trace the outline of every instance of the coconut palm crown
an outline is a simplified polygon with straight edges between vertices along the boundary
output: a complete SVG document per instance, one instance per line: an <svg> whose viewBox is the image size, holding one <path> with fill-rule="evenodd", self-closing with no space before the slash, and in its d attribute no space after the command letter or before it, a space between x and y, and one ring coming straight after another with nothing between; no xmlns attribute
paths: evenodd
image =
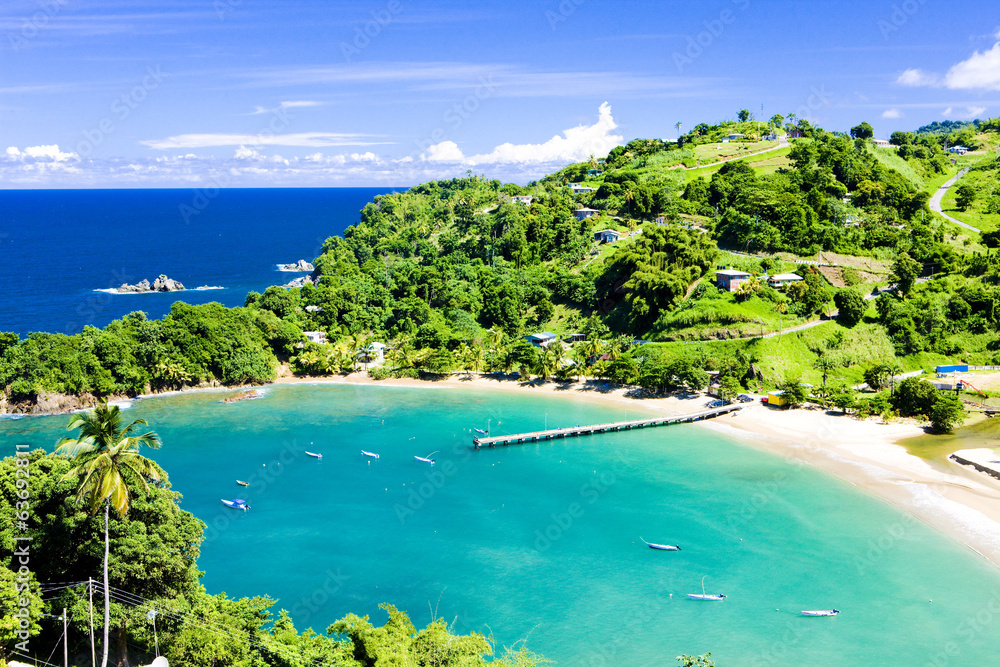
<svg viewBox="0 0 1000 667"><path fill-rule="evenodd" d="M135 434L138 426L146 426L147 422L142 419L134 420L123 428L119 407L102 404L93 409L73 416L67 430L79 430L78 436L64 438L57 445L56 453L70 457L76 463L66 474L64 479L78 478L77 500L87 504L92 514L96 512L106 500L119 516L126 516L131 504L131 493L128 482L138 482L148 491L147 479L161 481L160 467L139 453L141 447L159 448L160 440L156 433L151 431L139 435ZM124 479L130 473L129 480Z"/></svg>

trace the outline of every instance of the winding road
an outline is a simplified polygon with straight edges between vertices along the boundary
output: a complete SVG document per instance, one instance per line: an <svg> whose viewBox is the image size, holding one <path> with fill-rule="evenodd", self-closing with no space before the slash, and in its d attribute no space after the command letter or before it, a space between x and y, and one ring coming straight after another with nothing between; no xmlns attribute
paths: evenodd
<svg viewBox="0 0 1000 667"><path fill-rule="evenodd" d="M952 186L963 176L968 172L969 168L967 167L961 170L953 177L944 183L935 193L931 198L928 203L931 210L938 213L943 217L953 223L963 228L979 233L979 229L943 213L941 204L944 196L948 189Z"/></svg>

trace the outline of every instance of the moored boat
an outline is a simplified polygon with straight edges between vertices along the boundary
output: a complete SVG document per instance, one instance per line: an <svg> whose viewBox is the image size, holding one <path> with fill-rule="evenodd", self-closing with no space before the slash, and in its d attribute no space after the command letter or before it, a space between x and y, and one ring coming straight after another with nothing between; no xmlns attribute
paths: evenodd
<svg viewBox="0 0 1000 667"><path fill-rule="evenodd" d="M835 608L830 610L823 610L803 611L800 613L804 616L818 617L831 616L836 616L841 612Z"/></svg>
<svg viewBox="0 0 1000 667"><path fill-rule="evenodd" d="M236 482L237 484L245 487L249 486L249 483L241 480L236 480Z"/></svg>
<svg viewBox="0 0 1000 667"><path fill-rule="evenodd" d="M680 551L681 547L678 545L674 545L653 543L645 541L641 536L640 538L649 548L658 550L673 551Z"/></svg>
<svg viewBox="0 0 1000 667"><path fill-rule="evenodd" d="M433 465L435 464L435 459L430 458L433 454L437 453L437 449L436 451L429 454L426 457L416 456L413 457L418 461L426 463Z"/></svg>
<svg viewBox="0 0 1000 667"><path fill-rule="evenodd" d="M372 458L377 459L379 458L379 454L370 452L363 450L361 450L362 455L368 457Z"/></svg>
<svg viewBox="0 0 1000 667"><path fill-rule="evenodd" d="M221 502L230 508L246 511L250 509L249 505L242 499L237 498L232 500L222 499Z"/></svg>
<svg viewBox="0 0 1000 667"><path fill-rule="evenodd" d="M315 453L307 451L305 451L305 454L311 457L322 459L322 454L320 453Z"/></svg>
<svg viewBox="0 0 1000 667"><path fill-rule="evenodd" d="M705 600L720 601L727 597L723 594L686 594L690 599L697 600Z"/></svg>

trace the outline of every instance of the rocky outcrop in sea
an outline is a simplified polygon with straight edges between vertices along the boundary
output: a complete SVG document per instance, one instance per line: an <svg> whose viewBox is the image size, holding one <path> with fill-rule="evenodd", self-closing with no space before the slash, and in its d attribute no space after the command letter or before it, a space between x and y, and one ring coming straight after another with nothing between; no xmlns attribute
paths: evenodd
<svg viewBox="0 0 1000 667"><path fill-rule="evenodd" d="M314 271L314 265L303 259L299 259L297 263L289 264L278 264L278 268L280 271L295 272L310 272Z"/></svg>
<svg viewBox="0 0 1000 667"><path fill-rule="evenodd" d="M166 276L161 274L152 284L147 280L143 280L136 284L132 285L125 283L115 290L120 293L167 292L185 290L184 285L178 281L171 279Z"/></svg>

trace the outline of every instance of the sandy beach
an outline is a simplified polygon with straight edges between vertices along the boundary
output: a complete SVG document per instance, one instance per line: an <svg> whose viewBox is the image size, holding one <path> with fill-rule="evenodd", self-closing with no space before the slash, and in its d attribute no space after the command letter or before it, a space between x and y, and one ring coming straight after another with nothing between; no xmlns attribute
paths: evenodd
<svg viewBox="0 0 1000 667"><path fill-rule="evenodd" d="M963 544L1000 567L1000 481L957 464L933 463L909 454L898 442L925 433L919 425L909 420L884 425L876 419L860 420L831 411L803 408L792 410L771 408L754 401L735 414L697 423L700 427L711 429L755 448L803 462L858 487L896 506ZM638 411L671 415L702 411L710 397L702 394L693 397L635 398L626 395L635 390L596 382L564 384L553 382L520 383L481 376L460 374L438 381L403 379L373 381L364 372L343 376L314 378L280 377L275 384L305 383L328 384L376 384L431 389L471 388L500 391L535 392L622 407L624 420L630 407Z"/></svg>

